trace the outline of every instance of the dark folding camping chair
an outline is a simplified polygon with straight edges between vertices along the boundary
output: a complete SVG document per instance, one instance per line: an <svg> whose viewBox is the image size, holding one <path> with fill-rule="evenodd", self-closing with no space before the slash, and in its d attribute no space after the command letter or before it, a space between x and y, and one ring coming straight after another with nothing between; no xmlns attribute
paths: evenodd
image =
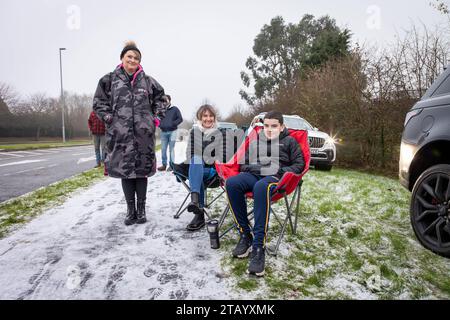
<svg viewBox="0 0 450 320"><path fill-rule="evenodd" d="M301 193L301 189L303 182L302 178L309 169L310 159L310 152L308 140L308 133L304 130L295 130L289 129L289 134L294 137L301 147L305 163L305 168L301 174L295 174L291 172L285 173L281 178L271 196L269 212L272 213L276 221L281 225L281 230L277 240L275 249L267 252L273 255L277 254L281 241L286 231L288 224L291 228L292 233L296 235L297 229L297 224L300 207L299 206ZM255 127L230 161L226 163L216 163L216 170L224 186L227 179L240 173L239 170L239 164L242 163L245 152L252 140L256 139L262 127ZM272 205L283 198L286 210L286 215L284 219L277 213L273 209ZM219 226L223 226L224 221L230 209L228 204L219 220ZM222 237L237 226L233 226L223 231L219 236ZM253 193L246 193L247 199L253 199ZM253 219L253 209L248 212L249 219ZM291 196L290 201L288 196Z"/></svg>
<svg viewBox="0 0 450 320"><path fill-rule="evenodd" d="M218 175L214 174L213 176L203 181L204 197L204 205L203 209L209 220L211 217L207 210L211 207L214 202L215 202L224 194L225 190ZM171 163L170 165L176 178L178 182L182 183L182 184L188 192L182 203L179 207L176 214L174 216L175 219L178 219L187 209L187 202L191 195L191 191L190 187L188 183L189 169L189 164L181 163L183 164L177 164ZM214 198L210 201L208 201L208 190L217 188L222 188L221 192Z"/></svg>

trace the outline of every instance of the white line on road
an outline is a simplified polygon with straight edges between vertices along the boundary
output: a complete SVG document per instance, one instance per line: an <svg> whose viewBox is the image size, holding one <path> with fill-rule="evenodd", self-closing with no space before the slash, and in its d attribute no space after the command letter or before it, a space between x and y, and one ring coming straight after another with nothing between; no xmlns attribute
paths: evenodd
<svg viewBox="0 0 450 320"><path fill-rule="evenodd" d="M27 160L15 162L4 164L0 165L0 167L15 165L31 163L46 161L49 161L46 159L41 159L39 160Z"/></svg>
<svg viewBox="0 0 450 320"><path fill-rule="evenodd" d="M80 158L77 162L77 164L83 163L86 162L95 160L95 156L91 156L93 157L84 158Z"/></svg>
<svg viewBox="0 0 450 320"><path fill-rule="evenodd" d="M36 168L25 170L20 171L18 172L13 173L15 174L19 174L28 172L33 171L44 169L47 167L38 167Z"/></svg>
<svg viewBox="0 0 450 320"><path fill-rule="evenodd" d="M25 156L23 155L18 155L12 152L8 152L6 153L2 153L3 156L3 154L5 155L15 157L19 157L23 158Z"/></svg>
<svg viewBox="0 0 450 320"><path fill-rule="evenodd" d="M26 170L4 174L1 176L9 176L19 174L25 173L29 172L34 171L45 169L48 167L36 167L38 168L34 168Z"/></svg>
<svg viewBox="0 0 450 320"><path fill-rule="evenodd" d="M86 148L84 147L69 147L71 148L65 147L67 148L62 148L61 151L79 151L81 148L81 150Z"/></svg>
<svg viewBox="0 0 450 320"><path fill-rule="evenodd" d="M54 154L59 152L59 150L46 150L40 149L39 152L42 153L50 154Z"/></svg>
<svg viewBox="0 0 450 320"><path fill-rule="evenodd" d="M83 152L85 153L81 153L71 154L74 156L84 155L88 154L92 154L92 152Z"/></svg>
<svg viewBox="0 0 450 320"><path fill-rule="evenodd" d="M29 155L43 155L40 153L33 152L27 151L17 151L16 153L24 154Z"/></svg>

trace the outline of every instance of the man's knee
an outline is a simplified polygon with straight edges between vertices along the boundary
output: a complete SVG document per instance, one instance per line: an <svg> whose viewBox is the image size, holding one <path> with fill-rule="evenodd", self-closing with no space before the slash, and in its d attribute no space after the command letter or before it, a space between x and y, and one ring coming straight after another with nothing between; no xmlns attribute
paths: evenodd
<svg viewBox="0 0 450 320"><path fill-rule="evenodd" d="M264 180L260 180L254 185L253 189L253 193L256 194L262 192L266 192L268 187L270 183Z"/></svg>
<svg viewBox="0 0 450 320"><path fill-rule="evenodd" d="M231 190L235 189L238 185L238 181L237 176L233 176L233 177L228 178L225 183L225 186L226 190Z"/></svg>

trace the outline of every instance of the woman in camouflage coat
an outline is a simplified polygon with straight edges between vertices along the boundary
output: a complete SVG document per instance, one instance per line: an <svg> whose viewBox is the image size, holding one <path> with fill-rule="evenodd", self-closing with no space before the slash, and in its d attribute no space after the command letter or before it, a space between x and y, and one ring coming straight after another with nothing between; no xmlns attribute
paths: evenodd
<svg viewBox="0 0 450 320"><path fill-rule="evenodd" d="M128 42L123 49L120 56L122 62L113 72L109 73L100 79L94 98L93 108L96 113L106 124L106 154L105 165L109 176L122 179L122 185L127 203L127 212L125 224L146 223L145 205L147 186L147 178L153 175L156 171L155 144L155 130L160 118L164 116L164 106L163 102L164 90L156 80L145 74L140 64L141 58L141 53L134 42ZM135 203L135 193L137 197L137 210Z"/></svg>

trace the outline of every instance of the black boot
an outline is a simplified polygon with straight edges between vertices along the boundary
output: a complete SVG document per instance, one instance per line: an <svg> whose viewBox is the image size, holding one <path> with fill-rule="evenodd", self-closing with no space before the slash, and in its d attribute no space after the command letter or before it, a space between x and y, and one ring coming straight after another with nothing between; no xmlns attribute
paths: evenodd
<svg viewBox="0 0 450 320"><path fill-rule="evenodd" d="M143 200L139 200L138 198L137 205L137 212L136 223L138 224L142 224L146 222L147 221L146 217L145 206L145 199Z"/></svg>
<svg viewBox="0 0 450 320"><path fill-rule="evenodd" d="M127 200L127 212L126 217L124 221L125 225L131 225L135 223L137 218L136 215L135 199L131 200Z"/></svg>
<svg viewBox="0 0 450 320"><path fill-rule="evenodd" d="M205 219L204 215L205 215L202 209L200 209L200 212L202 213L196 214L195 214L193 219L188 225L186 228L188 231L195 231L200 229L205 226Z"/></svg>
<svg viewBox="0 0 450 320"><path fill-rule="evenodd" d="M199 214L203 213L199 206L199 193L193 192L191 194L191 202L188 204L187 209L188 212L194 212L194 214Z"/></svg>

